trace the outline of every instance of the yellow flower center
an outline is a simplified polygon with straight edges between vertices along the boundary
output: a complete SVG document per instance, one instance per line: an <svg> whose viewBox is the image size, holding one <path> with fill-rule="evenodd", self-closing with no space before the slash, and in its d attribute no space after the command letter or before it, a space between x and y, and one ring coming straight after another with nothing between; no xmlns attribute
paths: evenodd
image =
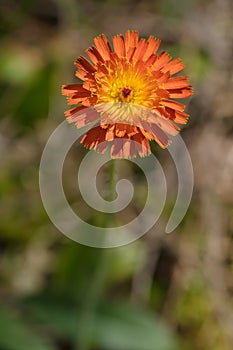
<svg viewBox="0 0 233 350"><path fill-rule="evenodd" d="M107 68L108 72L107 74L97 72L95 77L97 84L97 89L98 103L125 102L143 106L150 107L151 101L151 90L147 87L151 77L149 73L144 71L143 74L136 68L134 64L124 60L118 64L114 70L106 65L105 64L105 68Z"/></svg>

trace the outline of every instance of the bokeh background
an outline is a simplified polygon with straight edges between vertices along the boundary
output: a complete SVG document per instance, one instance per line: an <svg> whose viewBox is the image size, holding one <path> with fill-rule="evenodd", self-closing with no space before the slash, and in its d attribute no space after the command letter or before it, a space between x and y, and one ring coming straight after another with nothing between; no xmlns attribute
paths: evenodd
<svg viewBox="0 0 233 350"><path fill-rule="evenodd" d="M0 128L0 350L142 350L231 350L233 342L233 203L233 10L233 0L103 0L99 1L89 0L0 0L0 103L1 107ZM182 58L186 65L185 71L194 87L194 95L187 103L187 110L191 115L188 126L183 129L182 134L192 157L195 177L195 186L191 205L183 222L171 235L165 235L164 229L177 195L177 181L176 172L168 153L153 146L154 151L164 168L169 188L167 202L159 222L141 240L120 248L105 250L86 247L70 240L60 233L49 220L41 202L38 181L38 171L41 154L48 137L64 118L65 100L60 94L61 84L75 82L73 60L92 44L93 37L103 32L110 38L115 34L124 33L126 29L138 29L142 37L154 35L162 40L161 49ZM64 166L64 186L68 200L75 211L89 222L99 225L107 218L84 204L76 185L76 169L86 151L77 143L70 151ZM135 185L134 203L114 219L120 224L134 218L143 207L146 196L146 180L138 169L122 159L117 172L118 177L128 177ZM104 197L108 181L107 165L99 175L99 187Z"/></svg>

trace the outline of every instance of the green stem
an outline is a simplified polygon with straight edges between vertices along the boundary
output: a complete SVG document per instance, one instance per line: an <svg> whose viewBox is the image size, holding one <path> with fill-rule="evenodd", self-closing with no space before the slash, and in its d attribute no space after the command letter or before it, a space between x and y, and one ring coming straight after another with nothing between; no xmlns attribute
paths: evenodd
<svg viewBox="0 0 233 350"><path fill-rule="evenodd" d="M93 328L95 327L95 321L96 310L99 302L102 296L104 290L104 286L108 272L110 253L108 249L102 248L99 249L96 263L96 269L90 277L90 284L88 287L87 293L85 297L82 306L81 315L79 319L79 327L78 336L76 340L75 349L78 350L91 350ZM110 202L114 199L115 195L116 171L116 160L110 160L109 177L109 189L107 198ZM103 218L105 228L111 222L112 216L108 215L109 219L105 221ZM103 235L103 240L105 239L105 235Z"/></svg>
<svg viewBox="0 0 233 350"><path fill-rule="evenodd" d="M116 161L117 160L113 159L110 161L109 176L109 183L108 200L110 201L114 200L115 195L116 177Z"/></svg>

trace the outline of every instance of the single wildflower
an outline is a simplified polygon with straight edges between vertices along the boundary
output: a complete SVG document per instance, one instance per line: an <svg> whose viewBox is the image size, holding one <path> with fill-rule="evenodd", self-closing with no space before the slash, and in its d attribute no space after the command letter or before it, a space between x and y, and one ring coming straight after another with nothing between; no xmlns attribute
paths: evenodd
<svg viewBox="0 0 233 350"><path fill-rule="evenodd" d="M78 128L95 121L97 122L84 136L81 141L86 148L93 149L103 154L111 142L111 158L134 158L137 153L143 158L151 153L149 141L154 139L162 148L166 148L170 142L168 134L175 136L180 130L176 124L187 124L188 114L184 112L185 105L172 99L186 98L192 95L192 88L188 82L187 76L172 76L185 67L180 58L172 59L166 51L156 54L160 44L160 40L152 36L147 39L139 39L137 31L127 31L125 35L117 35L112 38L113 45L112 49L104 33L93 40L95 45L86 50L91 62L81 55L74 64L77 68L76 76L83 81L83 84L62 85L62 94L67 96L68 104L77 106L65 112L68 122L74 122Z"/></svg>

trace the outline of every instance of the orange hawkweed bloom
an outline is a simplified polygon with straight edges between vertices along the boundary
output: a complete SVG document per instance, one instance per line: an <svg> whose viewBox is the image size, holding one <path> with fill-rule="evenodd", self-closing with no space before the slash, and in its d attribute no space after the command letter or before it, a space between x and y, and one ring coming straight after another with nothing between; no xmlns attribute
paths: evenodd
<svg viewBox="0 0 233 350"><path fill-rule="evenodd" d="M113 36L113 50L104 34L100 35L94 39L95 46L90 47L86 52L92 63L81 55L74 64L77 68L76 76L82 80L82 84L62 85L62 94L67 96L69 105L77 106L65 112L68 122L74 122L78 128L95 121L98 123L88 131L81 140L85 147L104 153L111 142L111 158L128 158L135 157L138 152L141 157L151 154L149 140L155 140L162 148L166 148L170 142L167 134L176 135L180 129L175 123L186 124L189 115L184 112L185 105L177 102L173 98L185 98L192 95L192 89L186 76L171 76L183 69L184 65L179 57L173 60L167 52L156 53L160 45L160 40L152 36L147 39L138 39L138 31L127 31L125 37L121 35Z"/></svg>

